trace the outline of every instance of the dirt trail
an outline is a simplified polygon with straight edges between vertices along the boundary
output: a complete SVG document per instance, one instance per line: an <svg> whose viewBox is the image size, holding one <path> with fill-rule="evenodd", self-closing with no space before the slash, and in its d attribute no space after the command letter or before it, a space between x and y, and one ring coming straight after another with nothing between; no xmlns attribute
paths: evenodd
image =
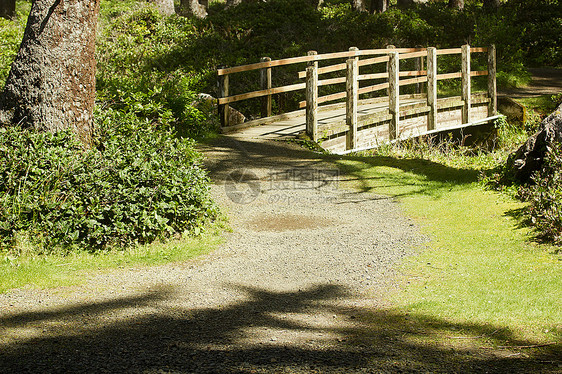
<svg viewBox="0 0 562 374"><path fill-rule="evenodd" d="M507 96L514 98L521 98L534 97L544 95L553 95L562 92L562 69L548 68L532 68L528 70L532 76L532 81L528 86L515 89L502 90L498 91L500 95Z"/></svg>
<svg viewBox="0 0 562 374"><path fill-rule="evenodd" d="M83 285L49 290L16 290L0 296L0 373L278 373L527 372L529 367L519 368L518 361L494 352L473 351L418 343L418 334L439 334L442 328L457 328L442 321L418 322L407 315L388 308L384 298L395 286L396 267L403 258L425 242L415 225L401 214L399 205L390 199L340 188L338 180L352 176L341 175L335 165L312 152L286 142L257 141L232 137L219 137L212 144L200 147L207 157L207 166L214 181L213 195L231 218L232 231L218 250L195 261L156 267L124 269L89 276ZM468 325L461 327L480 335L483 327Z"/></svg>

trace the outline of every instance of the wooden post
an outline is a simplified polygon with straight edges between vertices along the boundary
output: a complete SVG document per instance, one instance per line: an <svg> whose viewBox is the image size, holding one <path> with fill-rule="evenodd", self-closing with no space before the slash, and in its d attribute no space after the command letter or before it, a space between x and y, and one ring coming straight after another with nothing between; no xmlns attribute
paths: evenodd
<svg viewBox="0 0 562 374"><path fill-rule="evenodd" d="M260 73L261 89L264 90L272 88L272 71L271 67L261 69ZM263 97L261 113L262 118L266 117L270 117L272 114L272 95L270 94ZM271 57L262 57L260 62L267 62L271 61Z"/></svg>
<svg viewBox="0 0 562 374"><path fill-rule="evenodd" d="M463 45L462 48L462 82L461 93L462 99L464 103L462 111L462 124L466 124L470 122L471 95L471 81L470 46L468 45Z"/></svg>
<svg viewBox="0 0 562 374"><path fill-rule="evenodd" d="M400 114L399 109L399 52L389 52L389 58L390 56L389 65L389 107L390 113L392 117L389 127L389 140L393 140L397 138L399 130L399 118Z"/></svg>
<svg viewBox="0 0 562 374"><path fill-rule="evenodd" d="M318 61L309 61L306 71L306 132L313 141L317 141L318 137L317 131L318 123L318 72ZM307 55L316 55L317 51L309 51Z"/></svg>
<svg viewBox="0 0 562 374"><path fill-rule="evenodd" d="M414 59L414 62L415 66L414 70L419 71L425 70L424 69L424 57L422 56L419 57ZM415 89L415 93L417 94L421 94L423 91L423 83L416 83Z"/></svg>
<svg viewBox="0 0 562 374"><path fill-rule="evenodd" d="M390 61L388 61L386 65L387 69L387 74L390 70ZM397 48L393 45L387 45L386 48L389 49L394 49ZM387 91L387 96L390 97L390 88L388 88Z"/></svg>
<svg viewBox="0 0 562 374"><path fill-rule="evenodd" d="M437 101L438 97L437 90L437 49L434 47L428 47L427 50L427 103L430 108L428 116L427 130L430 131L436 129L437 121Z"/></svg>
<svg viewBox="0 0 562 374"><path fill-rule="evenodd" d="M218 85L218 98L224 98L229 96L229 74L219 76ZM229 127L229 113L230 111L229 104L221 104L223 105L218 105L218 109L221 127ZM225 67L220 67L223 68Z"/></svg>
<svg viewBox="0 0 562 374"><path fill-rule="evenodd" d="M496 73L496 49L495 45L491 45L488 50L488 93L490 101L488 109L488 115L493 116L497 114L497 96Z"/></svg>
<svg viewBox="0 0 562 374"><path fill-rule="evenodd" d="M358 90L359 86L358 81L359 69L358 67L359 57L354 57L347 60L346 89L346 123L348 127L347 138L347 150L351 150L357 148L357 121L358 99ZM359 49L351 46L350 51L358 51Z"/></svg>

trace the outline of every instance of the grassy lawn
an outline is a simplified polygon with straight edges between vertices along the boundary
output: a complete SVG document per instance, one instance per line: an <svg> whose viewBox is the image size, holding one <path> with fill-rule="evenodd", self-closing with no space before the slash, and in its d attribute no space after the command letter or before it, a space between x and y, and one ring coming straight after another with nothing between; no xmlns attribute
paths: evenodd
<svg viewBox="0 0 562 374"><path fill-rule="evenodd" d="M199 236L178 239L165 243L155 243L124 250L113 250L91 253L82 251L72 252L66 255L55 254L45 255L34 254L32 247L26 254L26 242L19 245L22 254L18 256L12 256L8 253L2 253L0 259L0 293L16 288L26 287L35 288L47 288L79 284L87 279L85 275L92 272L125 267L162 265L167 263L185 261L210 252L221 242L222 238L218 232L212 230Z"/></svg>
<svg viewBox="0 0 562 374"><path fill-rule="evenodd" d="M429 241L419 254L408 259L403 267L403 287L391 297L396 309L390 314L394 320L401 315L403 327L396 334L422 345L435 345L454 349L471 350L479 354L512 349L510 354L517 358L540 357L559 355L562 332L562 256L557 248L534 243L529 229L521 227L516 214L523 204L497 192L486 191L478 181L479 168L485 167L492 155L480 159L452 158L446 163L415 159L405 159L375 156L369 157L350 157L335 161L345 173L343 186L399 198L406 215L415 219ZM397 327L396 321L388 321L389 316L373 316L373 323ZM513 346L546 345L543 347L517 349ZM417 327L409 328L411 322Z"/></svg>

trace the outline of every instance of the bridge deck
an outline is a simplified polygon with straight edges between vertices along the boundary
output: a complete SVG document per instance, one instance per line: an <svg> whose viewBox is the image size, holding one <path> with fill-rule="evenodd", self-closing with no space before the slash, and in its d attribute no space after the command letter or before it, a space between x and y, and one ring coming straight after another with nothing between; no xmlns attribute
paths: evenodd
<svg viewBox="0 0 562 374"><path fill-rule="evenodd" d="M302 132L306 132L310 138L326 150L336 153L342 153L371 148L393 141L490 122L497 118L496 87L496 47L483 48L464 45L460 48L437 49L433 47L423 48L394 48L363 50L352 48L348 51L318 55L314 50L304 56L272 61L266 57L259 63L218 69L219 85L218 108L223 132L239 131L239 136L266 139L278 139L293 137ZM262 97L262 112L265 118L238 124L230 123L230 103ZM272 116L272 95L290 92L304 90L306 99L299 104L310 109L307 116L304 110ZM260 70L261 90L229 95L230 75L254 70ZM273 88L271 68L276 67L307 63L306 70L298 72L298 77L306 81ZM437 55L458 55L462 67L460 71L439 74ZM438 81L460 79L460 97L439 98ZM471 70L471 54L488 53L480 62L487 61L487 70ZM472 92L472 78L487 76L487 92ZM386 72L376 73L365 71L365 67L386 64ZM329 95L319 96L319 87L334 87ZM324 73L344 72L343 76L323 78ZM321 104L344 99L345 103L326 105ZM385 95L389 97L365 98L365 95ZM345 83L345 90L337 92L342 89L336 86ZM414 89L401 89L412 84ZM350 110L346 115L346 105ZM407 60L414 61L408 65Z"/></svg>
<svg viewBox="0 0 562 374"><path fill-rule="evenodd" d="M280 139L293 138L305 131L305 118L304 111L295 112L295 116L287 116L288 118L281 119L272 123L260 124L259 120L253 121L236 132L240 137L267 139ZM320 107L318 115L318 126L320 129L333 127L337 123L345 124L346 111L345 104L328 106L324 108ZM388 99L373 103L364 101L359 103L358 110L358 118L388 112ZM400 106L403 108L417 104L425 103L425 99L407 99L401 101Z"/></svg>
<svg viewBox="0 0 562 374"><path fill-rule="evenodd" d="M463 102L459 97L443 98L438 100L437 126L432 130L428 130L428 115L429 109L425 98L400 98L400 120L398 130L398 139L405 139L432 133L449 131L467 127L489 123L498 117L489 117L488 112L489 98L482 94L473 94L472 99L472 105L470 109L470 123L462 123L462 112ZM387 98L360 101L358 107L358 141L356 149L368 149L389 142L389 123L392 116L389 112L388 102ZM277 118L271 117L261 120L256 120L235 126L229 131L236 131L238 137L264 139L281 139L294 138L305 131L305 110L286 114ZM346 111L345 104L340 103L320 108L318 114L318 130L321 135L320 145L326 150L336 153L344 153L349 151L346 139L348 128L346 121Z"/></svg>

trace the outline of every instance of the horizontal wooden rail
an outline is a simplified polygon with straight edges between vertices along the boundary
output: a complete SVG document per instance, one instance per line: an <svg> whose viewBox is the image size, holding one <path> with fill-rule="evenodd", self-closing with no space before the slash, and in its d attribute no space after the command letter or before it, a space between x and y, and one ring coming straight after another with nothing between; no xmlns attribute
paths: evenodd
<svg viewBox="0 0 562 374"><path fill-rule="evenodd" d="M400 54L400 58L401 60L406 59L419 57L423 57L427 56L427 50L425 49L422 50L417 52L415 52Z"/></svg>
<svg viewBox="0 0 562 374"><path fill-rule="evenodd" d="M378 91L388 89L389 85L387 81L386 83L383 83L375 85L363 87L358 90L358 94L364 94ZM318 104L327 102L341 99L346 98L346 92L338 92L340 93L335 93L323 96L318 97ZM299 104L299 108L303 108L306 107L306 101L300 101Z"/></svg>
<svg viewBox="0 0 562 374"><path fill-rule="evenodd" d="M388 73L386 72L382 73L378 73L370 74L359 75L358 77L358 80L362 81L367 80L372 80L379 79L388 78Z"/></svg>
<svg viewBox="0 0 562 374"><path fill-rule="evenodd" d="M360 75L358 76L358 80L362 81L367 80L372 80L379 79L388 78L388 74L389 73L385 72L384 73L380 73L368 74ZM416 76L426 75L428 73L424 70L420 70L422 71L407 71L399 72L399 76L401 77L405 77Z"/></svg>
<svg viewBox="0 0 562 374"><path fill-rule="evenodd" d="M463 49L459 48L451 48L449 49L445 49L437 50L437 55L461 54ZM473 53L488 52L488 48L486 47L476 47L472 48L471 46L470 52Z"/></svg>
<svg viewBox="0 0 562 374"><path fill-rule="evenodd" d="M332 72L341 71L346 69L346 63L339 63L341 64L336 64L324 67L318 68L318 74L324 74ZM359 59L358 66L363 66L390 61L388 56L383 56L381 57L371 58L360 60ZM298 74L299 79L304 79L306 76L306 71L300 71Z"/></svg>
<svg viewBox="0 0 562 374"><path fill-rule="evenodd" d="M399 81L399 86L403 86L412 84L421 83L427 82L427 76L424 76L420 77L402 80Z"/></svg>
<svg viewBox="0 0 562 374"><path fill-rule="evenodd" d="M462 78L462 72L457 72L453 73L438 74L436 79L440 80L451 79ZM488 75L488 71L473 71L470 73L471 77L480 76L484 76Z"/></svg>
<svg viewBox="0 0 562 374"><path fill-rule="evenodd" d="M490 73L486 70L484 71L472 71L471 74L472 77L477 76L486 76Z"/></svg>
<svg viewBox="0 0 562 374"><path fill-rule="evenodd" d="M427 71L425 70L420 70L418 71L403 71L399 72L399 76L401 77L420 76L427 75Z"/></svg>
<svg viewBox="0 0 562 374"><path fill-rule="evenodd" d="M389 53L389 51L393 51L401 53L409 53L419 51L421 48L398 48L396 49L377 49L354 51L349 51L315 55L311 55L264 62L249 64L235 67L218 69L217 73L219 76L248 71L271 67L287 65L306 62L317 61L349 57L366 56L385 54Z"/></svg>
<svg viewBox="0 0 562 374"><path fill-rule="evenodd" d="M460 48L452 48L448 49L445 49L437 50L437 55L443 55L456 54L460 54L462 53L462 49Z"/></svg>
<svg viewBox="0 0 562 374"><path fill-rule="evenodd" d="M386 89L390 88L389 87L389 83L387 82L385 83L383 83L375 85L364 87L359 89L358 92L360 95L363 94L374 92Z"/></svg>
<svg viewBox="0 0 562 374"><path fill-rule="evenodd" d="M333 78L329 79L321 80L318 81L318 87L323 86L335 84L339 84L346 83L346 77L336 77L338 78Z"/></svg>
<svg viewBox="0 0 562 374"><path fill-rule="evenodd" d="M436 78L439 80L451 79L460 78L462 77L462 73L460 72L454 72L456 73L452 73L438 74Z"/></svg>
<svg viewBox="0 0 562 374"><path fill-rule="evenodd" d="M281 93L288 92L305 89L306 86L305 83L299 83L297 84L291 85L252 92L243 94L235 95L218 99L218 105L227 104L243 100Z"/></svg>
<svg viewBox="0 0 562 374"><path fill-rule="evenodd" d="M448 79L462 79L461 94L462 117L464 122L469 120L472 105L479 105L471 94L471 77L488 76L489 113L495 113L496 101L495 76L495 47L472 47L465 45L460 48L437 49L432 47L424 48L393 48L362 50L352 48L348 51L320 54L312 52L305 56L274 60L264 57L261 62L234 67L218 69L219 83L218 101L222 127L229 127L228 113L230 109L229 104L249 99L262 97L262 117L266 119L271 117L271 109L272 95L305 90L307 100L299 103L300 108L306 107L306 131L316 140L318 136L318 105L336 100L347 99L345 103L333 104L337 106L345 105L346 115L345 126L349 128L347 141L352 148L355 143L357 132L357 107L359 103L359 96L379 91L387 90L386 94L389 105L386 116L392 117L389 127L390 138L395 137L401 120L398 113L403 96L401 86L416 85L414 92L424 103L428 118L428 130L435 128L438 111L437 99L438 93L438 81ZM261 86L261 90L229 96L229 78L231 74L259 70ZM307 79L305 83L295 83L280 87L272 87L272 68L300 63L307 64L306 70L297 72L298 77ZM437 56L449 55L460 54L462 71L442 74L437 74ZM488 52L488 70L478 71L471 71L471 54ZM345 91L333 93L318 97L318 87L346 84ZM359 67L384 63L383 72L360 74ZM401 61L415 58L413 70L400 71ZM319 75L344 71L344 74L335 74L328 78L320 80ZM369 86L360 87L360 82L371 81ZM334 64L321 62L335 59ZM362 98L361 105L365 104Z"/></svg>

